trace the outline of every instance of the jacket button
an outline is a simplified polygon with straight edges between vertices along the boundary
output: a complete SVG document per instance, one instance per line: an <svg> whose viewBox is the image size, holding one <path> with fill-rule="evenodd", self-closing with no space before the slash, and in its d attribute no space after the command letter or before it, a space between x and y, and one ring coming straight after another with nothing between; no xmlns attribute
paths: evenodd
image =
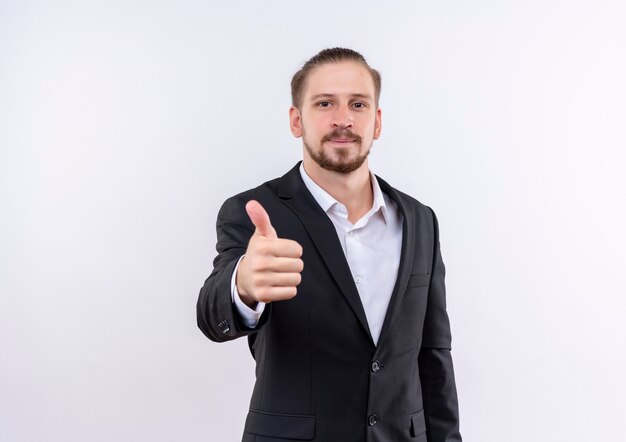
<svg viewBox="0 0 626 442"><path fill-rule="evenodd" d="M375 373L376 373L380 370L381 366L381 364L377 361L376 360L371 363L371 371Z"/></svg>
<svg viewBox="0 0 626 442"><path fill-rule="evenodd" d="M227 334L230 330L230 326L228 321L226 320L222 320L218 325L218 327L223 334Z"/></svg>
<svg viewBox="0 0 626 442"><path fill-rule="evenodd" d="M370 414L368 418L368 422L369 426L373 426L377 424L378 420L378 416L375 414Z"/></svg>

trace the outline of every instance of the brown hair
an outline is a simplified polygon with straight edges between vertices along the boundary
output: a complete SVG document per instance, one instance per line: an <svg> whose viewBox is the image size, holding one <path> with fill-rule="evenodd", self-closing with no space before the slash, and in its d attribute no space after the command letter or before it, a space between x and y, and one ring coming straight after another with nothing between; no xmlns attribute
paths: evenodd
<svg viewBox="0 0 626 442"><path fill-rule="evenodd" d="M351 49L335 47L322 50L306 62L299 71L295 73L291 81L291 85L292 105L300 109L302 102L302 96L306 80L310 72L315 68L322 65L330 63L336 63L344 61L353 61L361 64L368 69L373 79L375 90L375 98L376 104L378 104L381 88L381 77L378 71L370 67L364 57L359 53Z"/></svg>

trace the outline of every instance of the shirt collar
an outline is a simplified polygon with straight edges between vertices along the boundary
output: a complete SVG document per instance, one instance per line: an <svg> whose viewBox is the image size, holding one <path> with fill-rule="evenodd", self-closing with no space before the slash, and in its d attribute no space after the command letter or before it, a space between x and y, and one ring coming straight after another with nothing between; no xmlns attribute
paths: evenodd
<svg viewBox="0 0 626 442"><path fill-rule="evenodd" d="M301 163L299 169L300 173L305 185L321 208L327 213L335 204L343 206L344 205L339 202L309 177L304 168L303 163ZM373 194L373 205L372 207L365 216L369 217L375 213L380 209L380 210L386 223L388 220L387 208L382 190L373 172L370 169L370 179L372 184Z"/></svg>

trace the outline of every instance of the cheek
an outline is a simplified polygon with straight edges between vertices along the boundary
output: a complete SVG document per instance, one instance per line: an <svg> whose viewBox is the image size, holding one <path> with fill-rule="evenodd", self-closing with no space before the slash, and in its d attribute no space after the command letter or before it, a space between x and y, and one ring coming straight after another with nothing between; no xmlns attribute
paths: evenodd
<svg viewBox="0 0 626 442"><path fill-rule="evenodd" d="M312 123L307 124L306 129L303 126L303 135L305 132L307 136L312 139L318 139L322 137L325 133L323 130L323 128L316 124L312 122Z"/></svg>
<svg viewBox="0 0 626 442"><path fill-rule="evenodd" d="M377 124L375 120L373 121L371 121L368 123L369 125L367 133L371 134L374 139L376 139L378 136Z"/></svg>

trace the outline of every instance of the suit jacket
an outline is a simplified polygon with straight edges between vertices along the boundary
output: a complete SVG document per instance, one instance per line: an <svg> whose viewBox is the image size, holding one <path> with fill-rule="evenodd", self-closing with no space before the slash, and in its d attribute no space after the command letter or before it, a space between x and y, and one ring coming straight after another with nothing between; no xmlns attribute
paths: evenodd
<svg viewBox="0 0 626 442"><path fill-rule="evenodd" d="M256 379L242 442L280 442L301 441L340 442L460 442L457 399L451 355L451 336L445 301L444 268L440 252L437 220L432 210L378 178L381 189L396 202L403 216L403 231L400 268L377 346L372 340L363 307L333 224L303 183L297 165L282 177L230 198L222 205L217 220L217 252L213 270L200 291L197 307L198 325L209 339L220 342L247 336L251 353L256 361ZM231 278L238 259L244 254L254 228L245 211L245 203L251 199L259 201L267 211L279 237L293 239L303 246L304 268L297 295L291 300L268 304L256 329L247 328L240 320L231 299Z"/></svg>

